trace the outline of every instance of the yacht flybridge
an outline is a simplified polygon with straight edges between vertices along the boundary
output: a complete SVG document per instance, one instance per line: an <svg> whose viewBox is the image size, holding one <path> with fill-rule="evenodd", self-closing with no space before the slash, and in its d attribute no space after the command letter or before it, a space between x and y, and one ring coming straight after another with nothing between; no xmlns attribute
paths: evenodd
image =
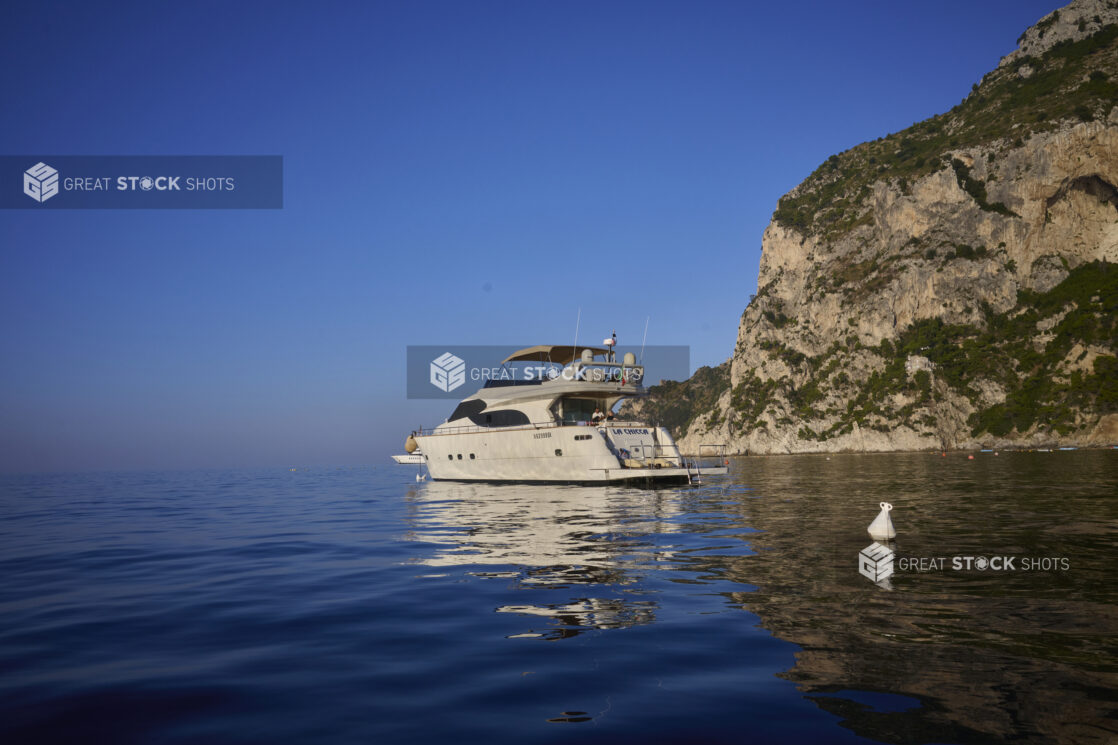
<svg viewBox="0 0 1118 745"><path fill-rule="evenodd" d="M437 427L413 431L405 441L410 458L403 462L416 462L413 456L419 455L433 480L574 483L596 484L625 482L693 483L699 476L727 472L720 446L709 446L719 460L710 468L684 459L666 428L615 417L614 410L622 400L645 395L643 366L628 352L619 363L612 348L541 345L517 351L502 362L503 371L518 363L524 374L490 378L478 392L460 402L448 419ZM525 369L524 363L536 363L536 367Z"/></svg>

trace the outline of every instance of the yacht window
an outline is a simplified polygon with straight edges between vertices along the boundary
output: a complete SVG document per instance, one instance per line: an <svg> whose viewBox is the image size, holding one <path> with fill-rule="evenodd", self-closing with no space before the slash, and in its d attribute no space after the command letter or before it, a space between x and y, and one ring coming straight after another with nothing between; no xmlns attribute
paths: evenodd
<svg viewBox="0 0 1118 745"><path fill-rule="evenodd" d="M486 402L479 399L472 399L460 403L456 408L447 421L451 422L468 417L473 417L479 415L486 407Z"/></svg>
<svg viewBox="0 0 1118 745"><path fill-rule="evenodd" d="M475 425L487 427L500 427L526 425L530 423L528 416L524 412L514 409L502 409L487 412L483 414L480 413L470 416L470 419Z"/></svg>
<svg viewBox="0 0 1118 745"><path fill-rule="evenodd" d="M605 408L600 400L593 399L571 398L566 398L562 400L563 422L568 424L583 421L591 421L595 409L599 408L603 409Z"/></svg>

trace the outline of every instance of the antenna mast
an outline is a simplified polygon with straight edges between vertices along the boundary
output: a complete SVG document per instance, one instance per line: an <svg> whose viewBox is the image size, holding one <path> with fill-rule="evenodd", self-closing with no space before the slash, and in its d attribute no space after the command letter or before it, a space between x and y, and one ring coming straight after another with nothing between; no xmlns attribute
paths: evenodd
<svg viewBox="0 0 1118 745"><path fill-rule="evenodd" d="M577 342L579 330L580 321L581 313L581 307L578 307L578 314L576 318L576 326L574 344L574 355L577 356Z"/></svg>

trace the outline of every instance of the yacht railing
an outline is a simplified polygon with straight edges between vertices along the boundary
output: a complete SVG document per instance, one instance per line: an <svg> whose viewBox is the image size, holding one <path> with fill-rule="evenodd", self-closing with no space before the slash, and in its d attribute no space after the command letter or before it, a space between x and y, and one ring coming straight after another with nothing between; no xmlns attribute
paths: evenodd
<svg viewBox="0 0 1118 745"><path fill-rule="evenodd" d="M690 460L684 459L685 464L689 472L694 471L695 483L700 483L704 470L721 472L721 469L728 465L725 454L725 445L721 443L715 444L700 444L699 453ZM713 464L709 459L714 458Z"/></svg>
<svg viewBox="0 0 1118 745"><path fill-rule="evenodd" d="M595 423L591 421L558 422L553 420L499 427L476 425L462 425L451 427L420 428L412 433L416 436L425 436L505 431L515 431L522 430L529 431L561 427L611 428L632 428L636 427L649 428L649 424L634 420L619 420L615 419Z"/></svg>

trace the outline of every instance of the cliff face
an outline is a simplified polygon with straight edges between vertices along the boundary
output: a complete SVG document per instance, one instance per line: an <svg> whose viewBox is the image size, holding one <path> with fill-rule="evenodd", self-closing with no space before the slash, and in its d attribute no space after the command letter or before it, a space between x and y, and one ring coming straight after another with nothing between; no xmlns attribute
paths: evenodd
<svg viewBox="0 0 1118 745"><path fill-rule="evenodd" d="M675 426L684 450L696 452L700 443L725 442L737 453L910 449L1049 444L1104 444L1118 439L1118 105L1118 2L1079 0L1044 18L1021 36L1020 45L952 111L832 157L781 201L763 237L758 292L742 315L727 386L716 396L705 393L685 423ZM665 391L654 391L646 412L665 406Z"/></svg>

